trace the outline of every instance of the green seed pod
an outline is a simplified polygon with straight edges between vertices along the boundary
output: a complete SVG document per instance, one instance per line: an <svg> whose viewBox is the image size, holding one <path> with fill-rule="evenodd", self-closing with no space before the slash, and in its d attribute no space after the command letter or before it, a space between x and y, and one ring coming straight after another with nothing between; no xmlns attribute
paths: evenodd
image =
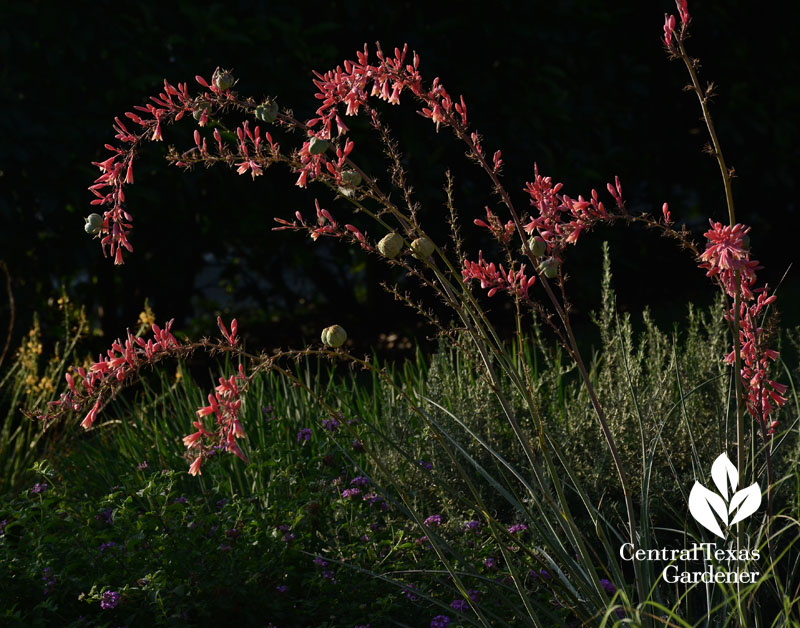
<svg viewBox="0 0 800 628"><path fill-rule="evenodd" d="M362 180L361 175L357 171L351 170L346 170L341 172L341 179L343 186L347 187L354 188L359 186Z"/></svg>
<svg viewBox="0 0 800 628"><path fill-rule="evenodd" d="M558 272L559 264L557 260L553 257L550 257L541 262L539 267L539 271L543 273L546 277L550 279L555 278Z"/></svg>
<svg viewBox="0 0 800 628"><path fill-rule="evenodd" d="M751 244L750 235L746 234L742 236L741 244L741 248L746 251L750 249Z"/></svg>
<svg viewBox="0 0 800 628"><path fill-rule="evenodd" d="M259 120L268 123L273 123L277 118L279 108L276 102L272 100L268 100L255 108L255 117Z"/></svg>
<svg viewBox="0 0 800 628"><path fill-rule="evenodd" d="M412 253L417 259L424 260L431 256L435 248L433 242L425 236L412 241L411 248Z"/></svg>
<svg viewBox="0 0 800 628"><path fill-rule="evenodd" d="M207 112L210 108L210 104L203 104L195 109L192 114L194 119L198 121L202 118L203 114Z"/></svg>
<svg viewBox="0 0 800 628"><path fill-rule="evenodd" d="M395 258L399 254L403 247L404 242L402 237L396 233L393 232L383 237L379 242L377 246L380 253L384 256L391 259Z"/></svg>
<svg viewBox="0 0 800 628"><path fill-rule="evenodd" d="M531 252L534 257L541 257L545 253L546 247L545 241L540 236L536 236L528 239L528 247L530 248ZM523 255L527 254L523 246L522 251Z"/></svg>
<svg viewBox="0 0 800 628"><path fill-rule="evenodd" d="M347 333L340 325L333 325L324 329L321 334L321 341L327 346L334 348L342 346L347 339Z"/></svg>
<svg viewBox="0 0 800 628"><path fill-rule="evenodd" d="M92 235L98 233L101 229L104 221L102 216L96 213L92 213L92 214L85 218L85 224L84 228L86 233Z"/></svg>
<svg viewBox="0 0 800 628"><path fill-rule="evenodd" d="M214 74L213 81L216 88L221 91L226 91L234 85L235 80L232 74L226 70L217 70Z"/></svg>
<svg viewBox="0 0 800 628"><path fill-rule="evenodd" d="M309 153L312 155L318 155L323 154L327 150L329 146L329 141L315 137L313 137L309 143Z"/></svg>

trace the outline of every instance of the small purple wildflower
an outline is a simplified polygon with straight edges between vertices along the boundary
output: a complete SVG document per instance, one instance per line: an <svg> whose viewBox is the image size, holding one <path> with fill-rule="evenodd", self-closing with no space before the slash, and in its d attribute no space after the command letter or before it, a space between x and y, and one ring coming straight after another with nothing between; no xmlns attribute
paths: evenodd
<svg viewBox="0 0 800 628"><path fill-rule="evenodd" d="M50 567L46 567L43 571L42 579L45 583L43 594L46 596L50 593L57 580Z"/></svg>
<svg viewBox="0 0 800 628"><path fill-rule="evenodd" d="M304 443L310 440L313 433L311 428L303 428L297 432L297 443Z"/></svg>
<svg viewBox="0 0 800 628"><path fill-rule="evenodd" d="M335 418L331 418L323 419L322 424L323 428L333 433L337 431L340 425L339 421Z"/></svg>
<svg viewBox="0 0 800 628"><path fill-rule="evenodd" d="M435 514L426 518L423 522L425 526L440 526L442 523L442 516L439 514Z"/></svg>
<svg viewBox="0 0 800 628"><path fill-rule="evenodd" d="M477 602L480 594L479 590L471 589L466 592L468 593L469 597L472 601Z"/></svg>
<svg viewBox="0 0 800 628"><path fill-rule="evenodd" d="M288 592L289 589L287 585L286 585L280 584L282 585L278 585L275 587L278 592L283 594L287 592Z"/></svg>
<svg viewBox="0 0 800 628"><path fill-rule="evenodd" d="M225 544L220 544L218 548L220 551L224 551L226 552L231 550L231 545L227 543L223 543Z"/></svg>
<svg viewBox="0 0 800 628"><path fill-rule="evenodd" d="M241 534L241 530L234 528L225 531L225 535L229 538L234 540L238 539Z"/></svg>
<svg viewBox="0 0 800 628"><path fill-rule="evenodd" d="M221 498L221 499L217 501L215 505L216 505L217 510L221 510L227 503L228 502L227 498Z"/></svg>
<svg viewBox="0 0 800 628"><path fill-rule="evenodd" d="M469 604L465 600L461 599L456 599L451 602L450 607L460 612L463 612L469 609Z"/></svg>
<svg viewBox="0 0 800 628"><path fill-rule="evenodd" d="M180 496L174 500L172 504L187 504L188 500L185 496Z"/></svg>
<svg viewBox="0 0 800 628"><path fill-rule="evenodd" d="M112 520L112 509L106 508L100 514L95 515L95 520L102 521L107 524L111 524Z"/></svg>
<svg viewBox="0 0 800 628"><path fill-rule="evenodd" d="M527 530L527 526L524 524L520 523L512 525L508 528L508 532L511 534L515 534L523 532Z"/></svg>
<svg viewBox="0 0 800 628"><path fill-rule="evenodd" d="M433 465L423 459L418 460L418 464L426 470L431 471Z"/></svg>
<svg viewBox="0 0 800 628"><path fill-rule="evenodd" d="M495 567L496 561L494 558L490 557L485 559L484 560L483 562L486 567L491 569Z"/></svg>
<svg viewBox="0 0 800 628"><path fill-rule="evenodd" d="M107 541L109 542L105 542L100 545L99 550L103 554L106 550L116 546L116 543L113 541Z"/></svg>
<svg viewBox="0 0 800 628"><path fill-rule="evenodd" d="M329 580L333 583L335 584L336 583L335 574L331 571L327 570L323 570L322 573L322 577L325 579Z"/></svg>
<svg viewBox="0 0 800 628"><path fill-rule="evenodd" d="M354 426L359 425L359 417L355 417L347 421L348 426ZM343 415L339 415L342 416L343 419Z"/></svg>
<svg viewBox="0 0 800 628"><path fill-rule="evenodd" d="M112 591L105 591L102 595L100 605L103 610L108 610L112 609L116 607L119 601L119 593Z"/></svg>
<svg viewBox="0 0 800 628"><path fill-rule="evenodd" d="M275 415L274 409L272 405L266 405L261 408L264 418L268 421L276 418Z"/></svg>
<svg viewBox="0 0 800 628"><path fill-rule="evenodd" d="M48 484L46 483L37 483L32 487L31 491L32 493L37 494L45 492L50 488Z"/></svg>
<svg viewBox="0 0 800 628"><path fill-rule="evenodd" d="M430 624L430 628L447 628L451 621L449 617L445 615L437 615L432 619Z"/></svg>
<svg viewBox="0 0 800 628"><path fill-rule="evenodd" d="M369 542L371 539L369 535L365 534L360 537L360 540L365 543Z"/></svg>
<svg viewBox="0 0 800 628"><path fill-rule="evenodd" d="M10 520L7 519L3 519L5 520L0 521L0 537L4 536L5 534L5 529Z"/></svg>
<svg viewBox="0 0 800 628"><path fill-rule="evenodd" d="M369 483L369 479L364 476L357 476L350 481L350 485L353 486L364 487Z"/></svg>
<svg viewBox="0 0 800 628"><path fill-rule="evenodd" d="M148 463L145 459L144 461L137 465L137 470L140 471L146 470L148 467Z"/></svg>
<svg viewBox="0 0 800 628"><path fill-rule="evenodd" d="M616 593L617 589L613 583L609 580L604 578L599 581L602 587L608 595L612 596Z"/></svg>
<svg viewBox="0 0 800 628"><path fill-rule="evenodd" d="M403 592L408 599L412 601L418 601L419 597L412 591L417 587L412 583L410 583L404 587Z"/></svg>
<svg viewBox="0 0 800 628"><path fill-rule="evenodd" d="M327 567L329 563L326 561L321 557L318 556L313 559L314 564L321 568L323 568Z"/></svg>
<svg viewBox="0 0 800 628"><path fill-rule="evenodd" d="M367 623L369 624L359 625L357 625L353 628L371 628L371 624Z"/></svg>
<svg viewBox="0 0 800 628"><path fill-rule="evenodd" d="M358 488L353 488L349 489L345 489L342 493L342 497L345 499L350 499L355 497L361 493L361 490Z"/></svg>
<svg viewBox="0 0 800 628"><path fill-rule="evenodd" d="M352 443L352 447L354 451L359 452L363 452L364 450L363 444L360 440L356 439L354 439Z"/></svg>
<svg viewBox="0 0 800 628"><path fill-rule="evenodd" d="M539 570L539 576L544 579L550 579L550 575L548 571L544 569L540 569L542 570Z"/></svg>
<svg viewBox="0 0 800 628"><path fill-rule="evenodd" d="M380 529L381 525L378 523L370 523L369 526L370 530L374 532Z"/></svg>
<svg viewBox="0 0 800 628"><path fill-rule="evenodd" d="M464 528L469 531L474 531L472 532L478 533L482 527L482 523L477 520L473 520L465 523Z"/></svg>

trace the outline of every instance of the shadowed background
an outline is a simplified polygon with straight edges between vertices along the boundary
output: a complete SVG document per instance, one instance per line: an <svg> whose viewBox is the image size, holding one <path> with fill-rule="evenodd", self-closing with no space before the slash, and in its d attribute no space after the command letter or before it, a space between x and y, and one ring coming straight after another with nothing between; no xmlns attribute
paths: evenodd
<svg viewBox="0 0 800 628"><path fill-rule="evenodd" d="M426 83L439 75L451 94L465 94L472 125L483 133L486 151L503 150L506 183L519 208L528 206L523 184L532 178L534 162L575 197L620 176L629 210L658 212L664 200L700 241L708 219L728 221L716 162L701 152L706 137L695 96L680 91L688 78L679 62L668 62L659 42L664 11L675 12L672 3L611 3L588 0L580 2L495 3L445 10L418 3L312 2L302 4L238 2L200 6L193 2L124 4L103 2L66 9L44 1L6 5L0 37L2 115L0 119L0 256L10 268L16 302L16 336L26 331L34 311L46 311L64 284L72 299L86 304L94 323L113 339L134 324L146 297L160 320L176 317L176 327L197 336L213 332L216 313L236 317L253 346L294 345L317 339L320 328L336 321L349 329L358 347L399 348L385 336L424 338L431 330L419 327L417 317L381 290L379 281L397 279L378 262L340 244L272 230L274 216L288 218L298 209L311 216L314 197L342 219L346 209L322 188L297 189L291 172L275 167L256 181L221 168L185 174L165 164L166 146L191 147L191 121L167 128L164 143L150 144L136 167L136 185L126 189L135 252L116 268L83 230L83 217L92 211L88 188L99 172L89 163L107 155L102 144L113 141L112 119L160 91L163 79L193 83L195 73L209 77L216 66L233 68L242 95L275 97L302 119L312 116L315 105L312 70L326 71L377 39L389 50L406 42L419 53ZM752 249L765 266L760 276L775 286L796 256L798 120L800 62L794 48L795 8L773 8L770 13L754 13L749 2L691 2L694 19L690 52L702 60L702 77L719 85L713 111L728 163L736 168L737 220L753 226ZM579 329L589 330L587 313L598 307L601 242L609 239L620 309L635 312L649 304L661 322L680 320L688 302L708 303L716 292L693 261L653 234L621 227L596 229L571 250L566 265ZM468 249L493 257L493 247L471 223L489 207L505 216L481 173L463 158L463 148L415 114L410 96L399 111L383 108L408 165L426 229L444 238L444 170L451 167ZM796 273L790 272L778 296L784 323L800 323ZM501 315L507 303L498 295L490 305ZM0 324L6 327L9 310L3 297ZM367 162L374 173L382 164Z"/></svg>

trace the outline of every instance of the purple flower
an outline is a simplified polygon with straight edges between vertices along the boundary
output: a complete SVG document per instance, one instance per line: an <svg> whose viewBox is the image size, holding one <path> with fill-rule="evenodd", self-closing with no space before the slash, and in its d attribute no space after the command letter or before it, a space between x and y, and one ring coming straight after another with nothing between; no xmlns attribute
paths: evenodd
<svg viewBox="0 0 800 628"><path fill-rule="evenodd" d="M354 498L362 492L359 488L352 488L350 489L345 489L342 493L342 497L346 499Z"/></svg>
<svg viewBox="0 0 800 628"><path fill-rule="evenodd" d="M297 443L303 443L310 440L313 432L311 428L303 428L297 432Z"/></svg>
<svg viewBox="0 0 800 628"><path fill-rule="evenodd" d="M328 570L323 570L322 573L322 577L330 581L335 584L336 582L335 576L333 572Z"/></svg>
<svg viewBox="0 0 800 628"><path fill-rule="evenodd" d="M527 530L527 526L524 524L520 523L512 525L508 528L508 532L511 534L515 534L523 532Z"/></svg>
<svg viewBox="0 0 800 628"><path fill-rule="evenodd" d="M335 418L329 418L323 420L322 424L323 428L331 432L336 432L339 427L339 421Z"/></svg>
<svg viewBox="0 0 800 628"><path fill-rule="evenodd" d="M437 514L427 517L423 522L425 526L440 526L442 522L442 515Z"/></svg>
<svg viewBox="0 0 800 628"><path fill-rule="evenodd" d="M107 524L111 524L112 520L112 511L110 508L106 508L99 514L95 515L95 520L102 521Z"/></svg>
<svg viewBox="0 0 800 628"><path fill-rule="evenodd" d="M464 523L464 528L467 530L477 532L481 529L482 525L481 521L475 520Z"/></svg>
<svg viewBox="0 0 800 628"><path fill-rule="evenodd" d="M468 603L462 599L456 599L451 602L450 607L458 611L462 612L466 611L469 607Z"/></svg>
<svg viewBox="0 0 800 628"><path fill-rule="evenodd" d="M261 408L262 412L265 416L265 420L270 420L275 418L274 409L272 405L266 405Z"/></svg>
<svg viewBox="0 0 800 628"><path fill-rule="evenodd" d="M52 590L53 586L56 582L56 578L52 571L50 567L46 567L43 571L42 579L45 583L44 591L43 592L45 596L49 594Z"/></svg>
<svg viewBox="0 0 800 628"><path fill-rule="evenodd" d="M42 493L48 490L49 490L49 485L46 483L37 483L32 487L31 491L32 493L37 494Z"/></svg>
<svg viewBox="0 0 800 628"><path fill-rule="evenodd" d="M410 583L404 587L403 592L408 599L412 601L416 601L420 598L412 591L417 587L412 583Z"/></svg>
<svg viewBox="0 0 800 628"><path fill-rule="evenodd" d="M233 528L225 531L225 533L226 537L231 538L235 540L236 539L241 535L241 531L239 529Z"/></svg>
<svg viewBox="0 0 800 628"><path fill-rule="evenodd" d="M428 471L432 470L432 464L428 462L421 458L418 462L421 467Z"/></svg>
<svg viewBox="0 0 800 628"><path fill-rule="evenodd" d="M137 465L137 470L142 471L148 468L148 464L146 460L144 460L144 461Z"/></svg>
<svg viewBox="0 0 800 628"><path fill-rule="evenodd" d="M228 498L222 498L216 502L216 506L217 510L221 510L226 504L228 500L226 499Z"/></svg>
<svg viewBox="0 0 800 628"><path fill-rule="evenodd" d="M371 628L371 624L367 623L369 624L359 625L357 625L353 628Z"/></svg>
<svg viewBox="0 0 800 628"><path fill-rule="evenodd" d="M494 558L488 557L490 558L487 558L483 561L485 566L490 569L495 567L496 562Z"/></svg>
<svg viewBox="0 0 800 628"><path fill-rule="evenodd" d="M369 478L362 476L357 476L350 481L350 486L356 486L363 487L369 483Z"/></svg>
<svg viewBox="0 0 800 628"><path fill-rule="evenodd" d="M365 543L369 542L371 540L369 536L370 535L365 534L360 537L360 540Z"/></svg>
<svg viewBox="0 0 800 628"><path fill-rule="evenodd" d="M7 519L3 519L5 520L0 521L0 537L4 536L5 534L5 529L10 520Z"/></svg>
<svg viewBox="0 0 800 628"><path fill-rule="evenodd" d="M430 624L430 628L447 628L450 623L450 618L445 615L437 615L432 619Z"/></svg>
<svg viewBox="0 0 800 628"><path fill-rule="evenodd" d="M604 578L599 581L601 585L607 594L611 596L615 594L617 590L614 584L609 580Z"/></svg>
<svg viewBox="0 0 800 628"><path fill-rule="evenodd" d="M102 598L100 604L101 608L105 610L109 610L115 608L119 601L119 593L112 591L106 591L102 594Z"/></svg>
<svg viewBox="0 0 800 628"><path fill-rule="evenodd" d="M117 545L114 541L107 541L109 542L105 542L100 545L99 550L102 554L103 553L107 550Z"/></svg>
<svg viewBox="0 0 800 628"><path fill-rule="evenodd" d="M479 595L479 591L474 589L471 589L467 591L467 592L469 596L472 601L477 602L478 600Z"/></svg>
<svg viewBox="0 0 800 628"><path fill-rule="evenodd" d="M287 585L281 585L283 584L275 586L278 592L283 594L287 592L289 588L288 587Z"/></svg>
<svg viewBox="0 0 800 628"><path fill-rule="evenodd" d="M316 566L323 568L327 567L328 563L327 561L326 561L322 558L318 556L316 557L315 557L313 561Z"/></svg>
<svg viewBox="0 0 800 628"><path fill-rule="evenodd" d="M180 496L173 501L174 504L186 504L188 500L185 496Z"/></svg>
<svg viewBox="0 0 800 628"><path fill-rule="evenodd" d="M359 452L363 452L364 448L362 443L359 439L354 439L352 443L353 450Z"/></svg>

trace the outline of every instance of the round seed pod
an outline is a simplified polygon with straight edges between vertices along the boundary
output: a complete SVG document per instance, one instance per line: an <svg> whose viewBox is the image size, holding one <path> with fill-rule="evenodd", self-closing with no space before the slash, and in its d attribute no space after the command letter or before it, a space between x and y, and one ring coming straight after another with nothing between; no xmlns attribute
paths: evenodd
<svg viewBox="0 0 800 628"><path fill-rule="evenodd" d="M747 233L742 236L741 243L741 248L746 251L750 249L751 243L750 237Z"/></svg>
<svg viewBox="0 0 800 628"><path fill-rule="evenodd" d="M327 346L334 348L342 346L347 339L347 333L340 325L333 325L323 329L321 336L321 341Z"/></svg>
<svg viewBox="0 0 800 628"><path fill-rule="evenodd" d="M203 104L195 109L192 114L194 119L198 121L202 118L203 114L207 112L210 108L210 104Z"/></svg>
<svg viewBox="0 0 800 628"><path fill-rule="evenodd" d="M399 254L403 247L404 242L402 237L396 233L392 232L383 237L379 242L377 246L380 253L384 256L391 259L395 258Z"/></svg>
<svg viewBox="0 0 800 628"><path fill-rule="evenodd" d="M435 248L433 243L428 237L422 237L412 241L411 248L412 254L418 259L423 260L427 259L433 253Z"/></svg>
<svg viewBox="0 0 800 628"><path fill-rule="evenodd" d="M268 123L272 123L277 119L278 111L278 106L276 102L271 100L268 100L256 107L254 114L256 118L261 121Z"/></svg>
<svg viewBox="0 0 800 628"><path fill-rule="evenodd" d="M329 145L329 141L316 137L312 137L309 143L309 153L312 155L319 155L324 153L328 149Z"/></svg>
<svg viewBox="0 0 800 628"><path fill-rule="evenodd" d="M550 279L555 278L558 272L559 264L557 260L553 257L550 257L541 262L539 269L546 277Z"/></svg>
<svg viewBox="0 0 800 628"><path fill-rule="evenodd" d="M99 232L102 227L103 223L103 217L96 213L92 213L92 214L85 218L85 224L84 229L87 234L93 235Z"/></svg>
<svg viewBox="0 0 800 628"><path fill-rule="evenodd" d="M539 236L535 236L528 240L528 247L530 248L531 252L534 257L540 257L544 254L546 249L546 245L544 239ZM527 254L523 246L522 251L523 255Z"/></svg>
<svg viewBox="0 0 800 628"><path fill-rule="evenodd" d="M214 75L213 81L216 88L221 91L226 91L234 85L235 80L232 74L226 70L221 71L217 70Z"/></svg>
<svg viewBox="0 0 800 628"><path fill-rule="evenodd" d="M343 186L347 187L354 188L359 186L362 180L361 175L357 171L351 170L346 170L341 172L341 181Z"/></svg>

